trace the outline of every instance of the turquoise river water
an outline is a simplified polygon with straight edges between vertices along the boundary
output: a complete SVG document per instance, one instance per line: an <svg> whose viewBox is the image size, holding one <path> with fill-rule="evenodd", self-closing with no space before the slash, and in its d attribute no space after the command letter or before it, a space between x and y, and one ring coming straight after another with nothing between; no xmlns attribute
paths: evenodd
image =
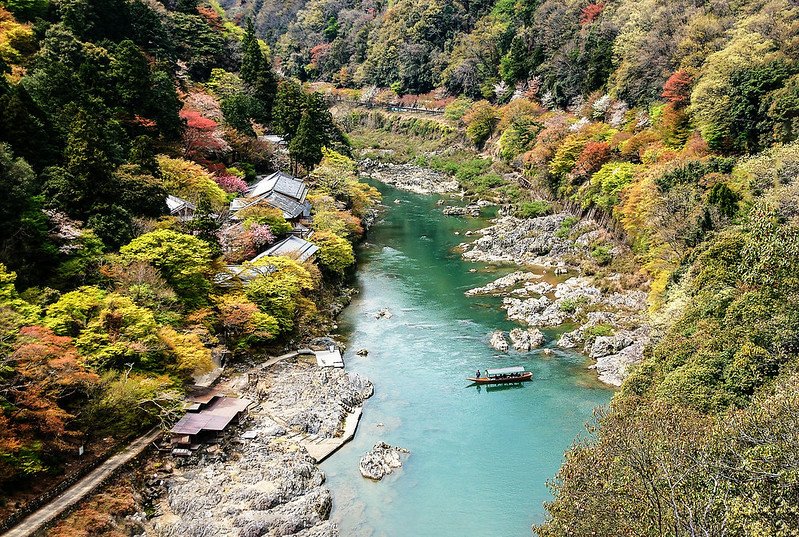
<svg viewBox="0 0 799 537"><path fill-rule="evenodd" d="M359 274L360 294L341 316L340 331L347 338L346 367L373 380L376 394L366 403L356 438L323 464L334 499L333 517L345 537L495 537L530 536L532 523L542 522L545 515L543 503L551 498L544 484L557 473L565 450L584 429L594 407L608 403L612 392L598 383L581 355L555 349L549 357L540 352L499 354L487 345L488 334L497 329L509 330L515 326L506 319L497 297L466 297L463 291L485 284L512 269L465 262L453 248L466 239L463 232L486 225L485 221L444 216L436 205L437 197L405 193L379 184L387 208L382 221L370 231L368 242L362 247ZM361 477L357 460L380 440L411 450L403 468L377 483ZM464 379L476 369L521 364L534 373L534 380L522 386L489 388L472 386ZM387 307L394 315L377 321L373 313ZM369 350L367 358L354 355L361 347Z"/></svg>

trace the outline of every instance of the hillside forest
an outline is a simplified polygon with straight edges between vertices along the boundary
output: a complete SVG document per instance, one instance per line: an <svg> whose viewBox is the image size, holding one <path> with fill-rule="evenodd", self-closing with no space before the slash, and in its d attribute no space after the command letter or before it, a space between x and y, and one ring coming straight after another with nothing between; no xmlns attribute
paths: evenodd
<svg viewBox="0 0 799 537"><path fill-rule="evenodd" d="M548 506L549 520L534 530L540 535L799 535L799 465L795 455L799 446L799 306L797 302L799 253L799 5L788 0L685 1L491 0L318 0L250 3L239 0L223 2L233 18L248 13L273 50L279 72L308 82L340 101L446 111L443 117L410 117L386 112L355 110L344 117L360 150L376 155L390 147L393 159L429 166L453 175L476 196L495 195L516 207L516 215L533 216L564 208L601 220L611 233L591 244L593 261L583 268L598 275L627 274L606 284L646 288L654 337L645 354L606 410L599 411L587 434L567 454L565 464L551 486L556 498Z"/></svg>
<svg viewBox="0 0 799 537"><path fill-rule="evenodd" d="M569 209L576 216L558 232L567 237L577 217L594 218L608 230L591 244L591 259L581 268L609 287L646 289L653 340L607 409L598 410L585 436L575 443L553 482L547 521L533 530L542 536L629 535L799 536L799 62L799 7L794 0L290 0L97 0L0 0L0 180L2 184L0 252L0 485L7 491L38 476L59 474L80 446L95 437L132 435L171 417L191 376L210 369L214 349L227 349L240 358L311 333L330 318L326 305L353 268L353 248L379 196L357 180L355 157L369 154L429 167L456 177L472 197L495 198L523 218ZM281 168L308 179L318 257L314 264L279 257L248 286L219 285L226 265L242 264L293 229L280 212L259 209L232 220L226 209L258 176ZM197 211L190 221L169 214L167 194L192 202ZM395 114L360 105L433 109L425 117ZM332 118L330 100L356 105ZM281 135L287 146L270 145L265 134Z"/></svg>
<svg viewBox="0 0 799 537"><path fill-rule="evenodd" d="M332 315L329 309L354 266L352 243L363 233L362 221L379 197L375 190L357 181L348 143L319 96L274 73L269 47L256 37L252 26L233 26L217 6L182 0L164 3L120 0L3 0L0 6L0 231L0 496L5 497L68 473L82 446L96 455L108 446L105 438L119 444L157 424L171 422L182 407L184 387L223 359L233 362L324 330ZM279 209L257 204L232 215L228 206L259 177L277 170L305 177L314 214L310 240L319 250L314 262L279 256L250 261L296 228ZM254 275L245 287L226 267L243 267ZM191 215L170 211L167 196L191 210ZM264 134L281 135L283 144L265 142Z"/></svg>

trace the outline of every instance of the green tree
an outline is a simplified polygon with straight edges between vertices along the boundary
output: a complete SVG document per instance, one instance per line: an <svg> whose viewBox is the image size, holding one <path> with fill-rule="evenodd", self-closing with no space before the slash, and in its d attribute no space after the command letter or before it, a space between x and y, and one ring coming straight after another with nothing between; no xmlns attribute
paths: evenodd
<svg viewBox="0 0 799 537"><path fill-rule="evenodd" d="M319 247L318 258L321 266L325 269L335 274L342 275L350 267L354 265L355 259L352 244L345 239L340 237L329 231L316 231L310 241Z"/></svg>
<svg viewBox="0 0 799 537"><path fill-rule="evenodd" d="M15 285L17 278L16 273L9 271L6 266L0 263L0 351L8 353L19 333L21 327L39 322L40 311L38 307L23 300L17 291Z"/></svg>
<svg viewBox="0 0 799 537"><path fill-rule="evenodd" d="M259 267L261 275L251 281L245 290L246 297L258 306L262 312L271 315L276 321L280 332L290 331L294 328L296 319L306 301L302 301L304 292L311 290L316 286L309 271L297 261L284 257L268 257L258 261L252 266Z"/></svg>
<svg viewBox="0 0 799 537"><path fill-rule="evenodd" d="M184 303L190 307L201 305L206 302L210 288L208 277L211 271L211 249L205 241L186 234L164 229L141 235L119 250L124 261L144 261L156 267L164 278L175 290Z"/></svg>
<svg viewBox="0 0 799 537"><path fill-rule="evenodd" d="M302 116L302 111L305 104L305 97L299 84L289 79L283 79L278 85L276 98L273 113L273 125L275 132L290 140L296 135Z"/></svg>
<svg viewBox="0 0 799 537"><path fill-rule="evenodd" d="M221 109L226 123L241 132L254 136L251 120L253 118L263 117L263 113L260 110L260 102L253 97L245 93L238 93L225 98L221 101Z"/></svg>
<svg viewBox="0 0 799 537"><path fill-rule="evenodd" d="M179 115L182 104L177 94L175 80L166 72L162 70L155 70L151 76L151 89L149 98L144 109L145 113L156 121L160 133L169 140L177 140L183 131L184 127Z"/></svg>
<svg viewBox="0 0 799 537"><path fill-rule="evenodd" d="M240 76L243 82L247 84L252 85L256 82L261 72L265 67L265 60L255 32L255 28L252 18L247 18L244 37L241 42L242 54L242 58L240 72Z"/></svg>
<svg viewBox="0 0 799 537"><path fill-rule="evenodd" d="M115 369L120 370L130 364L142 369L159 369L163 367L163 355L157 331L158 327L153 314L150 310L137 306L130 298L112 293L104 297L95 316L91 318L75 340L75 345L88 363L97 370Z"/></svg>
<svg viewBox="0 0 799 537"><path fill-rule="evenodd" d="M253 118L262 123L268 122L271 118L277 90L277 80L266 57L261 49L261 45L255 34L254 22L248 18L245 34L242 43L242 60L240 72L241 79L248 87L258 102L258 106L253 106L249 108Z"/></svg>
<svg viewBox="0 0 799 537"><path fill-rule="evenodd" d="M115 91L119 98L119 103L124 108L131 111L142 109L147 99L151 85L150 70L146 59L136 45L130 40L126 39L115 46L112 50L112 57L110 65L110 76L116 86Z"/></svg>
<svg viewBox="0 0 799 537"><path fill-rule="evenodd" d="M305 110L302 115L296 134L291 140L289 144L289 153L294 164L295 172L298 163L307 170L310 170L322 160L322 150L325 144L325 140L318 124L313 116L311 111Z"/></svg>
<svg viewBox="0 0 799 537"><path fill-rule="evenodd" d="M44 320L44 324L51 329L58 335L76 337L85 329L91 319L96 316L108 292L94 286L86 286L64 294L54 303L48 306Z"/></svg>
<svg viewBox="0 0 799 537"><path fill-rule="evenodd" d="M466 125L466 135L475 146L481 148L493 133L495 128L499 121L498 113L496 108L486 101L477 101L463 118L463 120Z"/></svg>
<svg viewBox="0 0 799 537"><path fill-rule="evenodd" d="M0 261L13 269L23 272L25 276L20 280L25 283L37 282L45 278L55 262L56 250L48 235L49 226L46 217L41 211L42 200L38 195L38 180L33 170L23 159L14 157L7 144L0 143L0 187L5 194L0 202Z"/></svg>

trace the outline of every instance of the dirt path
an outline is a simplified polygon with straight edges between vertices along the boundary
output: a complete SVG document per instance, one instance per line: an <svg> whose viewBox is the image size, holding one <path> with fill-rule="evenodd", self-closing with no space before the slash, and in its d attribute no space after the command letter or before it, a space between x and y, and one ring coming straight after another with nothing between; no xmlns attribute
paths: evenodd
<svg viewBox="0 0 799 537"><path fill-rule="evenodd" d="M111 457L102 464L49 503L43 506L23 520L16 526L1 536L3 537L23 537L33 535L42 529L49 523L80 501L105 481L113 472L139 455L154 441L160 436L161 432L159 428L149 432L136 440L121 452Z"/></svg>

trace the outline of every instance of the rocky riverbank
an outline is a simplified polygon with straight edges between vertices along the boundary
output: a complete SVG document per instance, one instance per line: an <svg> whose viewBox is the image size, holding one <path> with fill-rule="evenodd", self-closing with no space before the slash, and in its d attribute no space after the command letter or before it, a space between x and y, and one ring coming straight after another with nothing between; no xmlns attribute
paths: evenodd
<svg viewBox="0 0 799 537"><path fill-rule="evenodd" d="M544 343L540 328L556 328L564 325L577 326L559 337L556 343L558 347L578 349L592 359L600 380L611 385L620 385L630 365L641 360L650 335L646 312L646 293L640 290L622 288L622 274L604 274L601 278L569 274L579 274L581 262L590 259L598 243L611 244L604 231L591 222L578 222L570 215L564 213L529 219L521 219L507 216L496 219L493 225L478 232L481 236L473 242L461 245L463 257L469 260L492 263L508 263L531 268L506 275L482 287L466 291L468 296L491 295L501 296L508 317L536 331L525 333L514 330L510 335L514 347L523 353ZM493 348L505 352L509 346L503 332L494 332L489 343ZM603 247L610 257L619 253L608 247Z"/></svg>
<svg viewBox="0 0 799 537"><path fill-rule="evenodd" d="M393 186L399 189L424 194L440 194L456 192L460 189L457 181L433 170L408 164L398 164L384 163L368 159L364 159L358 163L360 172L382 182Z"/></svg>
<svg viewBox="0 0 799 537"><path fill-rule="evenodd" d="M339 436L346 416L372 394L372 384L361 376L338 369L319 369L314 365L298 361L275 364L267 368L257 368L227 383L227 387L255 401L245 422L236 429L229 431L222 442L205 446L192 458L176 460L174 472L163 480L164 493L156 506L156 514L147 524L148 535L163 537L179 537L289 535L301 537L333 537L338 535L338 528L328 520L332 502L329 491L324 487L325 476L301 444L309 435L321 439Z"/></svg>

